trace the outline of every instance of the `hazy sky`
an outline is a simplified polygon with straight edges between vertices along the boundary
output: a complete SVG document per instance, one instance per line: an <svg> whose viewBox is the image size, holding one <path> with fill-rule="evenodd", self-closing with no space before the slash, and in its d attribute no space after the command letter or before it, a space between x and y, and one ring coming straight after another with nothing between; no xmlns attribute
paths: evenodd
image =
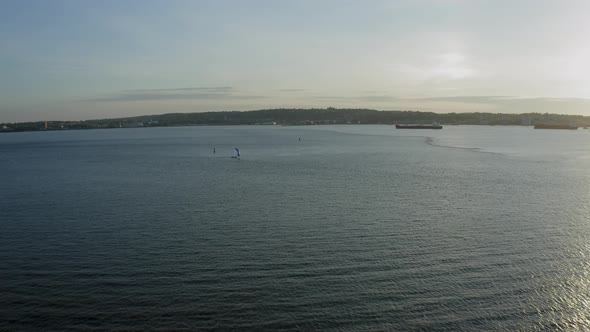
<svg viewBox="0 0 590 332"><path fill-rule="evenodd" d="M590 114L590 1L497 0L311 1L235 1L59 0L0 0L0 122L43 120L74 120L176 112L235 110L287 107L360 107L386 110L403 109L442 112L538 112Z"/></svg>

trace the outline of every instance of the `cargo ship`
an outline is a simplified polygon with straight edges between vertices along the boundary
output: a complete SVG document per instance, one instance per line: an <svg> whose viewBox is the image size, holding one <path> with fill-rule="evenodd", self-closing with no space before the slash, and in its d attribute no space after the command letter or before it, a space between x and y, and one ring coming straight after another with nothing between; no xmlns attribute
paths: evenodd
<svg viewBox="0 0 590 332"><path fill-rule="evenodd" d="M415 124L409 125L411 124L397 124L395 125L397 129L441 129L443 128L442 125L437 124L427 125L419 124Z"/></svg>
<svg viewBox="0 0 590 332"><path fill-rule="evenodd" d="M534 127L534 129L560 129L573 130L577 130L578 128L579 127L574 125L554 124L535 124Z"/></svg>

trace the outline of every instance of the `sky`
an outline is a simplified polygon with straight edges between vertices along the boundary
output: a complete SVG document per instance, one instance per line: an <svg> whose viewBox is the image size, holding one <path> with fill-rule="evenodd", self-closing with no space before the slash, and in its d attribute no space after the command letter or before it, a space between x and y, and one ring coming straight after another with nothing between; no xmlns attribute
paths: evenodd
<svg viewBox="0 0 590 332"><path fill-rule="evenodd" d="M165 113L293 108L332 107L447 112L483 112L518 113L531 112L590 115L590 0L429 0L369 1L325 0L269 1L86 0L0 0L0 122L95 119Z"/></svg>

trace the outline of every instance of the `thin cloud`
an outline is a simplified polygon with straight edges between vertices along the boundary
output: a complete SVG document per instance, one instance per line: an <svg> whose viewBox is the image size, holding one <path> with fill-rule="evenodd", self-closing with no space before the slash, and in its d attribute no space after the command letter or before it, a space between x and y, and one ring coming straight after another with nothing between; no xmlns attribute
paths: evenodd
<svg viewBox="0 0 590 332"><path fill-rule="evenodd" d="M495 101L514 98L513 96L504 96L490 95L488 96L484 95L482 96L459 96L437 97L413 98L408 100L427 101L446 101L467 102L486 102Z"/></svg>
<svg viewBox="0 0 590 332"><path fill-rule="evenodd" d="M408 99L406 100L427 101L445 101L468 102L490 102L501 103L520 102L518 101L527 102L539 101L546 102L590 102L590 99L582 98L564 98L542 97L532 97L510 96L494 95L496 96L460 96L438 97L428 97L422 98Z"/></svg>
<svg viewBox="0 0 590 332"><path fill-rule="evenodd" d="M258 95L246 95L240 94L232 87L188 87L184 88L156 89L131 90L127 90L96 98L87 99L83 101L96 102L116 102L139 101L162 100L245 100L267 98L266 96Z"/></svg>
<svg viewBox="0 0 590 332"><path fill-rule="evenodd" d="M402 98L389 95L357 95L355 96L316 96L312 98L319 99L339 100L348 101L382 102L414 101L427 101L456 102L493 102L516 99L518 97L510 96L488 95L476 96L458 96L436 97L410 98Z"/></svg>
<svg viewBox="0 0 590 332"><path fill-rule="evenodd" d="M317 96L311 97L315 99L326 100L336 100L349 101L372 102L389 102L401 100L398 98L393 96L385 95L359 95L357 96Z"/></svg>
<svg viewBox="0 0 590 332"><path fill-rule="evenodd" d="M137 92L145 93L162 92L184 92L188 91L201 92L210 92L215 93L220 92L218 93L234 91L236 90L230 86L223 86L219 87L190 87L178 88L156 89L147 89L127 90L123 91L132 93Z"/></svg>

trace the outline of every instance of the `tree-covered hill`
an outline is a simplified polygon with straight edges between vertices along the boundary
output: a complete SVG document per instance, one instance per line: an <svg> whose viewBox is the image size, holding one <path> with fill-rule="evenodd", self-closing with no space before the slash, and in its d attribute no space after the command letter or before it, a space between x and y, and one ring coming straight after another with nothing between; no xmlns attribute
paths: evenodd
<svg viewBox="0 0 590 332"><path fill-rule="evenodd" d="M565 124L574 124L585 127L590 125L590 116L538 113L509 114L501 113L441 113L410 111L381 111L369 109L344 109L329 108L325 109L270 109L240 112L236 111L192 113L174 113L121 118L78 121L46 121L19 123L0 123L0 132L19 131L106 128L170 126L199 125L245 125L262 124L295 125L340 124L388 124L407 123L422 124L439 123L449 125L519 125L528 126L538 123Z"/></svg>

